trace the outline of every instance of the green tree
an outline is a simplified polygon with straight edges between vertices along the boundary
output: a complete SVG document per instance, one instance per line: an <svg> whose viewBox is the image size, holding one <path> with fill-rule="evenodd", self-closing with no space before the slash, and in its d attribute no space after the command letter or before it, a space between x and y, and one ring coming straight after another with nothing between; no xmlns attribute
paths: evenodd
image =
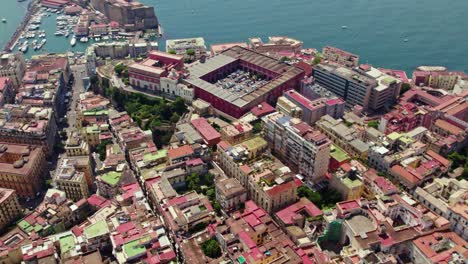
<svg viewBox="0 0 468 264"><path fill-rule="evenodd" d="M290 58L289 58L285 56L281 57L280 60L281 62L285 62L290 61Z"/></svg>
<svg viewBox="0 0 468 264"><path fill-rule="evenodd" d="M121 64L117 64L114 68L114 69L116 73L119 77L122 75L122 71L123 73L125 69L126 70L127 67L123 64L119 63Z"/></svg>
<svg viewBox="0 0 468 264"><path fill-rule="evenodd" d="M371 127L377 129L379 125L379 121L373 120L371 121L369 121L367 125L369 127Z"/></svg>
<svg viewBox="0 0 468 264"><path fill-rule="evenodd" d="M410 84L408 83L402 83L400 91L400 95L402 95L408 91L412 88Z"/></svg>
<svg viewBox="0 0 468 264"><path fill-rule="evenodd" d="M194 191L200 192L201 188L200 187L200 178L198 174L197 173L193 173L187 177L187 187L189 191L196 190Z"/></svg>
<svg viewBox="0 0 468 264"><path fill-rule="evenodd" d="M171 49L171 50L168 51L169 54L171 54L175 55L176 53L176 51Z"/></svg>
<svg viewBox="0 0 468 264"><path fill-rule="evenodd" d="M106 140L105 141L101 141L96 147L96 151L99 155L99 159L102 161L104 161L106 158L106 153L107 145L110 144L110 141Z"/></svg>
<svg viewBox="0 0 468 264"><path fill-rule="evenodd" d="M252 132L255 134L260 133L262 130L262 126L261 122L255 122L253 125Z"/></svg>
<svg viewBox="0 0 468 264"><path fill-rule="evenodd" d="M312 202L318 206L320 206L321 202L322 202L322 198L320 194L320 193L312 191L311 189L304 185L303 185L298 188L298 196L301 197L305 197Z"/></svg>
<svg viewBox="0 0 468 264"><path fill-rule="evenodd" d="M171 117L170 119L171 123L177 123L179 121L180 117L180 115L176 112L174 112Z"/></svg>
<svg viewBox="0 0 468 264"><path fill-rule="evenodd" d="M190 56L194 56L195 55L195 51L192 49L188 49L186 52L186 54Z"/></svg>
<svg viewBox="0 0 468 264"><path fill-rule="evenodd" d="M314 65L316 65L320 63L322 59L322 55L319 53L317 53L314 58L313 62L311 63Z"/></svg>
<svg viewBox="0 0 468 264"><path fill-rule="evenodd" d="M177 97L172 104L172 107L174 111L180 115L181 115L187 111L187 105L186 107L185 103L181 97Z"/></svg>
<svg viewBox="0 0 468 264"><path fill-rule="evenodd" d="M205 241L202 245L202 249L205 255L211 258L215 259L221 257L222 253L219 243L214 239L212 237L212 239Z"/></svg>

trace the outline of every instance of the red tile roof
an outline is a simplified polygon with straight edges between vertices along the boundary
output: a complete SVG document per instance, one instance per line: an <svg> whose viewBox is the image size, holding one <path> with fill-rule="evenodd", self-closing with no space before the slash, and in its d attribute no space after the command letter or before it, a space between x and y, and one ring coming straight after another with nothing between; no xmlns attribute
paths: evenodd
<svg viewBox="0 0 468 264"><path fill-rule="evenodd" d="M276 213L276 215L281 221L287 225L290 225L294 223L293 218L294 220L294 217L305 211L309 215L313 217L319 216L323 214L323 212L318 208L312 202L307 199L303 197L298 202L287 207L283 209Z"/></svg>
<svg viewBox="0 0 468 264"><path fill-rule="evenodd" d="M281 184L276 186L271 189L267 190L267 194L271 196L275 196L291 189L297 187L296 183L293 181L289 181L289 182Z"/></svg>
<svg viewBox="0 0 468 264"><path fill-rule="evenodd" d="M193 154L193 150L191 146L189 145L186 145L173 149L168 150L167 154L170 159L174 159L181 158L181 157L188 156Z"/></svg>
<svg viewBox="0 0 468 264"><path fill-rule="evenodd" d="M192 126L198 131L207 142L210 142L214 140L220 140L221 136L221 134L215 129L211 126L205 118L199 118L191 121Z"/></svg>
<svg viewBox="0 0 468 264"><path fill-rule="evenodd" d="M257 117L261 117L268 114L272 113L276 111L272 106L265 102L262 102L260 105L256 106L251 109L252 114L253 114Z"/></svg>

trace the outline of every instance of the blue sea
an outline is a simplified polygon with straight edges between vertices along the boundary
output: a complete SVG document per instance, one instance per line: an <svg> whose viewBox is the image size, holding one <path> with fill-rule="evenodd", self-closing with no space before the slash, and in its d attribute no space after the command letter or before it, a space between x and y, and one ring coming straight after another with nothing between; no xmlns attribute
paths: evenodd
<svg viewBox="0 0 468 264"><path fill-rule="evenodd" d="M139 0L144 3L155 7L156 13L164 30L164 36L159 45L164 50L164 39L203 36L208 44L228 42L247 41L249 37L259 36L265 39L271 35L287 35L304 41L304 46L320 49L326 45L332 45L360 55L362 63L369 63L379 67L402 69L409 72L419 65L443 65L452 70L468 71L468 0L462 0L322 0L145 0ZM0 45L4 45L24 13L27 2L19 3L15 0L1 0L0 17L5 17L9 22L0 25ZM84 45L78 45L72 49L69 45L69 39L54 37L55 25L54 18L49 16L51 23L43 22L51 28L48 32L47 52L59 52L69 50L84 50Z"/></svg>

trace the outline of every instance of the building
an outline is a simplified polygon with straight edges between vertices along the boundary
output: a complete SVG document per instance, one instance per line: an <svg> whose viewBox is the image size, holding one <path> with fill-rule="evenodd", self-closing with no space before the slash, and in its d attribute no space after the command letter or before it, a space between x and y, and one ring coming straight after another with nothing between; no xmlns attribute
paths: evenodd
<svg viewBox="0 0 468 264"><path fill-rule="evenodd" d="M208 146L213 146L220 142L221 138L221 134L215 129L211 126L205 118L200 118L191 120L192 125L203 138L205 142Z"/></svg>
<svg viewBox="0 0 468 264"><path fill-rule="evenodd" d="M246 189L242 186L238 180L234 178L221 179L223 180L216 181L216 199L220 204L223 209L228 212L230 211L237 210L241 204L244 204L247 199L247 193Z"/></svg>
<svg viewBox="0 0 468 264"><path fill-rule="evenodd" d="M93 23L89 26L89 33L94 36L108 35L108 25L104 23L99 24Z"/></svg>
<svg viewBox="0 0 468 264"><path fill-rule="evenodd" d="M300 108L302 109L302 115L301 119L305 122L312 125L322 117L322 116L327 115L331 116L336 119L343 117L344 113L345 106L345 102L339 98L320 98L312 101L308 99L296 91L294 90L289 90L284 93L284 97L288 98L292 102Z"/></svg>
<svg viewBox="0 0 468 264"><path fill-rule="evenodd" d="M359 64L359 56L340 49L335 47L329 46L325 46L322 50L322 58L327 61L332 62L351 68L357 67Z"/></svg>
<svg viewBox="0 0 468 264"><path fill-rule="evenodd" d="M216 109L218 113L227 115L229 117L239 118L251 109L265 101L266 102L274 105L277 99L283 92L300 86L300 82L304 75L304 71L296 67L290 66L272 58L250 50L237 46L235 46L215 56L208 58L203 62L197 62L190 65L187 69L189 74L184 82L194 88L196 97L209 103Z"/></svg>
<svg viewBox="0 0 468 264"><path fill-rule="evenodd" d="M248 48L248 47L247 43L243 42L238 42L236 43L231 43L213 44L211 46L211 55L215 55L220 53L230 48L235 46L239 46L244 48Z"/></svg>
<svg viewBox="0 0 468 264"><path fill-rule="evenodd" d="M216 238L219 242L223 251L227 253L230 259L234 259L240 263L251 263L255 264L266 263L291 263L289 264L310 263L299 256L294 249L295 245L281 229L278 224L274 221L266 211L252 201L246 201L244 210L237 212L226 220L226 222L216 226ZM305 255L304 259L309 259Z"/></svg>
<svg viewBox="0 0 468 264"><path fill-rule="evenodd" d="M276 110L281 113L288 116L301 119L303 115L303 110L292 101L286 97L282 96L278 98L276 105Z"/></svg>
<svg viewBox="0 0 468 264"><path fill-rule="evenodd" d="M352 156L355 157L367 158L368 155L369 145L361 140L358 132L355 128L347 126L342 119L335 119L330 116L326 115L319 120L316 124L319 130L325 134L333 143Z"/></svg>
<svg viewBox="0 0 468 264"><path fill-rule="evenodd" d="M301 53L303 42L289 37L281 36L272 36L268 38L268 43L264 43L261 39L257 37L249 39L249 48L256 52L276 57L281 57L285 56L289 57Z"/></svg>
<svg viewBox="0 0 468 264"><path fill-rule="evenodd" d="M342 196L342 200L350 200L359 199L363 195L364 191L364 185L362 181L362 177L356 168L351 167L349 171L346 171L342 169L338 169L337 171L333 173L330 183L330 187L338 191Z"/></svg>
<svg viewBox="0 0 468 264"><path fill-rule="evenodd" d="M171 199L168 199L166 203L162 205L163 211L160 212L163 216L168 227L174 234L187 232L200 224L208 224L215 218L215 214L211 205L208 199L197 194L197 193L193 191Z"/></svg>
<svg viewBox="0 0 468 264"><path fill-rule="evenodd" d="M144 5L139 2L135 1L115 0L93 0L89 2L93 8L103 14L107 17L109 21L114 21L118 23L123 26L126 30L133 31L149 29L157 30L159 26L158 20L156 16L154 11L154 7Z"/></svg>
<svg viewBox="0 0 468 264"><path fill-rule="evenodd" d="M10 224L18 219L22 214L22 208L18 200L15 190L11 189L0 188L0 229L5 230Z"/></svg>
<svg viewBox="0 0 468 264"><path fill-rule="evenodd" d="M51 108L32 107L25 105L14 105L6 104L0 111L0 118L3 122L0 122L0 141L21 144L31 144L43 146L45 151L50 154L55 143L57 132L56 120Z"/></svg>
<svg viewBox="0 0 468 264"><path fill-rule="evenodd" d="M161 78L169 76L172 70L179 71L183 70L184 65L182 56L174 55L158 51L151 51L149 54L147 59L139 63L133 63L128 66L129 80L131 85L137 88L148 90L154 92L165 92L164 87L161 87Z"/></svg>
<svg viewBox="0 0 468 264"><path fill-rule="evenodd" d="M65 151L67 155L67 156L71 157L72 156L86 156L90 154L89 147L88 143L84 140L83 139L81 133L75 130L73 130L68 132L67 139L65 146Z"/></svg>
<svg viewBox="0 0 468 264"><path fill-rule="evenodd" d="M41 192L44 185L44 180L46 172L46 165L45 154L42 147L37 146L7 143L2 143L0 146L0 187L15 190L18 196L23 197L35 197L36 193Z"/></svg>
<svg viewBox="0 0 468 264"><path fill-rule="evenodd" d="M308 125L301 121L279 113L273 113L262 118L265 138L269 143L273 151L289 166L294 169L308 181L317 181L323 177L327 173L329 162L331 141L323 134L313 129Z"/></svg>
<svg viewBox="0 0 468 264"><path fill-rule="evenodd" d="M17 88L21 85L23 77L25 73L26 69L26 64L23 55L20 53L0 53L0 77L5 77L10 78L15 88Z"/></svg>
<svg viewBox="0 0 468 264"><path fill-rule="evenodd" d="M462 79L466 74L462 72L454 72L448 71L445 67L435 66L420 66L413 72L412 77L412 82L417 86L427 86L432 88L448 90L452 90L461 78Z"/></svg>
<svg viewBox="0 0 468 264"><path fill-rule="evenodd" d="M79 168L76 168L74 160L70 160L66 158L59 161L58 167L54 176L54 181L58 189L64 191L67 198L75 202L84 199L88 198L90 194L89 191L87 179L85 172L79 170Z"/></svg>
<svg viewBox="0 0 468 264"><path fill-rule="evenodd" d="M13 83L9 77L0 77L0 106L2 106L5 104L12 103L14 98L14 90Z"/></svg>
<svg viewBox="0 0 468 264"><path fill-rule="evenodd" d="M198 38L176 39L166 40L166 52L173 53L175 52L176 55L181 55L187 58L193 56L198 59L207 54L207 48L205 44L205 40L199 36Z"/></svg>
<svg viewBox="0 0 468 264"><path fill-rule="evenodd" d="M221 135L221 139L230 143L231 144L236 144L246 140L251 137L253 133L253 129L252 125L246 122L242 121L237 121L226 126L222 127L220 131Z"/></svg>
<svg viewBox="0 0 468 264"><path fill-rule="evenodd" d="M466 240L468 237L468 217L466 213L467 207L464 203L465 197L468 192L467 180L460 180L445 178L434 179L434 182L423 187L417 187L413 196L426 206L432 211L444 217L449 220L452 226L452 230Z"/></svg>
<svg viewBox="0 0 468 264"><path fill-rule="evenodd" d="M453 232L434 232L434 233L425 235L415 239L410 243L409 248L411 258L414 260L414 263L461 263L466 262L468 251L467 249L468 243L456 234Z"/></svg>

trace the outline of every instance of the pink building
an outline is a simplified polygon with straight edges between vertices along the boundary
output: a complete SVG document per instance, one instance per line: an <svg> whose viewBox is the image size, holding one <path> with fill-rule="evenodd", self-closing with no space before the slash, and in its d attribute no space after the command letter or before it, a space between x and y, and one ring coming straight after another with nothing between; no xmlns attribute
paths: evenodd
<svg viewBox="0 0 468 264"><path fill-rule="evenodd" d="M108 32L108 28L107 24L92 24L90 27L90 34L95 35L106 35Z"/></svg>
<svg viewBox="0 0 468 264"><path fill-rule="evenodd" d="M180 71L183 70L184 65L182 56L174 55L167 53L159 51L151 51L149 54L147 59L141 62L132 64L128 66L129 76L129 80L132 86L139 88L148 90L156 92L161 91L160 82L160 77L167 77L172 70Z"/></svg>

